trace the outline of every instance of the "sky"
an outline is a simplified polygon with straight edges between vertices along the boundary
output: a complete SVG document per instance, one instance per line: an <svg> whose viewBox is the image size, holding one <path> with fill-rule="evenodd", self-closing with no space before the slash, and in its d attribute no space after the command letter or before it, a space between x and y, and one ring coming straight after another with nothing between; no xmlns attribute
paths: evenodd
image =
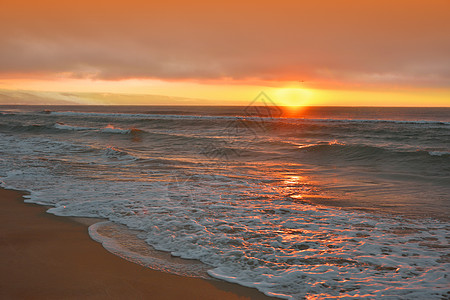
<svg viewBox="0 0 450 300"><path fill-rule="evenodd" d="M140 1L136 0L112 1L0 0L0 104L46 104L69 103L89 104L208 105L245 105L263 90L279 105L409 106L450 106L450 0L374 0L220 1Z"/></svg>

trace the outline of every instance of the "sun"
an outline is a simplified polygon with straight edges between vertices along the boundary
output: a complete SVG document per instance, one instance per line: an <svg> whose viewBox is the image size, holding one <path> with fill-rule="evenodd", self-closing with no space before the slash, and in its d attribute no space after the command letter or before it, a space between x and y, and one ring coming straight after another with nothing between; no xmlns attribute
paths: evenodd
<svg viewBox="0 0 450 300"><path fill-rule="evenodd" d="M279 88L274 91L275 98L280 106L298 107L307 105L307 104L311 98L312 94L310 90L302 88L290 87L285 88Z"/></svg>
<svg viewBox="0 0 450 300"><path fill-rule="evenodd" d="M283 115L286 117L298 117L304 107L310 105L311 100L313 93L312 91L304 88L292 87L285 87L279 88L273 91L274 99L278 105L283 107Z"/></svg>

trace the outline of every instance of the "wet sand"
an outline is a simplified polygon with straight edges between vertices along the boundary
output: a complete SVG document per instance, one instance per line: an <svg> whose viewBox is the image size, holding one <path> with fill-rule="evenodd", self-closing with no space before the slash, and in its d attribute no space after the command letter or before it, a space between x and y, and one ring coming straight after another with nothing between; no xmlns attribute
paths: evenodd
<svg viewBox="0 0 450 300"><path fill-rule="evenodd" d="M266 296L256 290L225 282L184 277L152 270L127 261L106 251L103 247L88 236L87 226L69 218L59 217L46 213L46 207L23 203L22 193L16 191L0 189L0 299L263 299L275 299Z"/></svg>

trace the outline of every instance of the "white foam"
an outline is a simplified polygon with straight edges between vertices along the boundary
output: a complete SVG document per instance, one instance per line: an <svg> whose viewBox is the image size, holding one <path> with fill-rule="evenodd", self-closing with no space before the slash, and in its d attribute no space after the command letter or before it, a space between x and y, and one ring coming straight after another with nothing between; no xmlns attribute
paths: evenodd
<svg viewBox="0 0 450 300"><path fill-rule="evenodd" d="M63 130L71 130L75 131L90 130L95 130L92 128L87 127L73 126L60 123L55 123L54 126L55 128Z"/></svg>
<svg viewBox="0 0 450 300"><path fill-rule="evenodd" d="M428 151L429 154L433 156L439 156L450 155L450 152L444 151Z"/></svg>
<svg viewBox="0 0 450 300"><path fill-rule="evenodd" d="M130 261L155 270L169 272L177 275L202 278L207 279L211 278L206 273L208 267L200 262L180 260L172 257L166 253L158 252L149 246L143 241L136 236L140 232L130 230L123 226L120 226L110 222L100 222L89 226L89 234L91 238L100 243L110 252Z"/></svg>
<svg viewBox="0 0 450 300"><path fill-rule="evenodd" d="M133 129L123 129L112 125L108 125L102 128L96 128L79 126L69 125L61 123L55 123L54 126L55 128L63 130L80 131L97 131L107 133L111 133L126 134L130 133Z"/></svg>
<svg viewBox="0 0 450 300"><path fill-rule="evenodd" d="M106 133L112 133L127 134L131 132L131 130L129 129L124 129L115 127L111 125L109 125L105 127L99 130Z"/></svg>

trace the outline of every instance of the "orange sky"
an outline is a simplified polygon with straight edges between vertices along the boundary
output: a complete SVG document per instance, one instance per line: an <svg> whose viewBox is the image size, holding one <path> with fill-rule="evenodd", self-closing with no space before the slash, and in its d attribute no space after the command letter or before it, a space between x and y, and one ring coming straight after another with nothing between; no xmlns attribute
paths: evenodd
<svg viewBox="0 0 450 300"><path fill-rule="evenodd" d="M13 101L10 96L18 91L26 91L32 94L47 92L60 93L79 93L80 103L99 103L91 93L108 93L111 104L142 104L143 98L136 103L131 99L113 95L160 95L189 98L191 104L246 104L263 89L282 105L450 106L450 0L386 0L244 1L98 1L2 0L0 13L0 104ZM28 101L40 105L40 97ZM148 104L155 104L149 96Z"/></svg>

